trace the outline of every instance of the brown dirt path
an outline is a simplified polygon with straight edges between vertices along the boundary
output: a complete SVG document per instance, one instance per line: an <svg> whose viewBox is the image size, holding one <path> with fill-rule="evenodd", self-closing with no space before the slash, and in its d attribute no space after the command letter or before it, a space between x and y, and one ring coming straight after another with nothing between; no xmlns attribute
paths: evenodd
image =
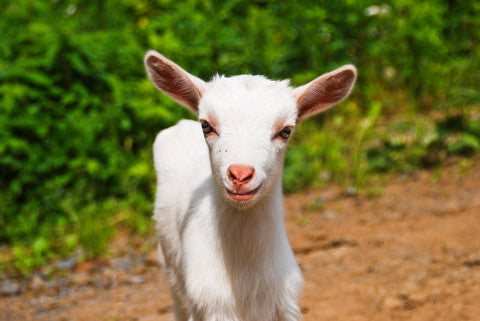
<svg viewBox="0 0 480 321"><path fill-rule="evenodd" d="M440 177L432 172L420 171L411 176L389 175L380 195L370 197L347 194L343 188L335 187L301 193L287 197L285 202L287 210L286 223L291 243L305 278L305 286L300 301L305 321L321 320L376 321L398 320L439 321L480 320L480 159L477 158L468 169L457 165L445 166ZM0 297L0 320L96 320L103 321L126 320L172 320L170 297L151 249L146 255L138 255L131 249L125 251L123 256L98 262L87 262L78 265L53 281L40 275L21 282L21 293ZM130 244L128 237L120 236L116 242Z"/></svg>

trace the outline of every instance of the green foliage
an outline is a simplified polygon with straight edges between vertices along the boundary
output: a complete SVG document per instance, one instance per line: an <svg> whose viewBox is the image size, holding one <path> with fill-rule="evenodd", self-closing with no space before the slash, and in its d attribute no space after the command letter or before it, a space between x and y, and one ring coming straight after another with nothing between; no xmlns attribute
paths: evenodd
<svg viewBox="0 0 480 321"><path fill-rule="evenodd" d="M284 182L287 191L320 185L332 179L356 186L361 185L370 171L405 170L439 163L447 154L468 155L479 152L480 123L463 109L479 100L480 34L480 4L475 1L456 2L395 0L380 5L370 0L312 1L171 1L123 0L119 1L7 0L0 8L0 186L0 242L10 245L10 256L0 257L0 264L10 260L25 273L52 258L66 255L80 245L93 257L104 251L113 232L112 225L120 223L145 231L152 205L154 176L151 159L151 145L158 131L192 115L155 90L146 78L142 61L145 51L153 47L200 77L208 79L217 72L229 75L244 73L264 74L276 79L291 78L293 85L300 85L344 63L355 63L359 68L359 80L350 102L300 125L287 154ZM449 116L435 126L429 120L417 121L418 112L447 111ZM411 119L383 123L384 115L404 114L410 110Z"/></svg>
<svg viewBox="0 0 480 321"><path fill-rule="evenodd" d="M1 112L0 117L0 183L2 190L0 197L0 240L15 244L14 255L19 258L17 268L24 271L41 264L55 253L66 254L75 246L82 245L90 255L99 254L106 246L111 230L107 218L122 209L114 204L134 193L142 193L151 198L152 171L149 167L151 155L146 147L154 138L153 129L166 127L165 119L172 121L173 116L144 121L132 96L141 97L130 86L140 87L139 79L144 76L141 66L143 49L136 41L132 46L127 37L121 37L121 30L114 30L106 36L104 30L79 32L84 26L81 22L67 19L64 14L74 9L60 3L54 5L45 1L20 1L4 6L0 28L5 36L1 46L0 75ZM126 53L118 52L117 47L127 47ZM137 63L128 59L132 54L137 57ZM70 238L72 231L78 231L77 238ZM115 68L116 61L120 61L120 69ZM142 127L150 132L137 132ZM104 36L115 43L105 41Z"/></svg>
<svg viewBox="0 0 480 321"><path fill-rule="evenodd" d="M430 167L440 165L447 155L468 156L480 152L480 119L473 117L471 113L447 116L435 122L424 119L419 120L417 115L415 120L391 122L384 131L378 133L379 137L373 146L368 148L366 152L370 171L386 171L390 170L409 171L419 167Z"/></svg>
<svg viewBox="0 0 480 321"><path fill-rule="evenodd" d="M283 175L284 188L286 192L293 192L309 186L321 186L332 179L339 181L349 180L354 176L351 165L351 155L353 155L355 147L352 141L355 137L360 119L360 115L358 109L358 105L352 102L346 105L343 113L337 113L327 112L317 116L310 121L301 124L297 129L300 135L294 135L286 155L284 177Z"/></svg>

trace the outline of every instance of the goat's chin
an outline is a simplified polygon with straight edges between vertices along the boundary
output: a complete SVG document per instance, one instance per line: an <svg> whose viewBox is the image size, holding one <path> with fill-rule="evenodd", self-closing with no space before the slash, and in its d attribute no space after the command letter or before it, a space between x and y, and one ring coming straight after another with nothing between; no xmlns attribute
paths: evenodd
<svg viewBox="0 0 480 321"><path fill-rule="evenodd" d="M232 206L233 207L239 210L247 210L253 208L254 208L258 201L258 199L252 199L244 201L235 200L227 196L229 198L229 202Z"/></svg>

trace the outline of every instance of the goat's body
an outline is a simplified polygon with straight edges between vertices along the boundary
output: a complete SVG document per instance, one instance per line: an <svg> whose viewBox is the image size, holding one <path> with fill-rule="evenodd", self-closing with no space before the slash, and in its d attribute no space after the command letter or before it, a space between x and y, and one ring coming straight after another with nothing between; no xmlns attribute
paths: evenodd
<svg viewBox="0 0 480 321"><path fill-rule="evenodd" d="M157 190L154 217L156 221L160 240L160 255L165 274L175 300L177 320L241 321L297 320L299 315L296 299L302 280L300 272L287 239L284 227L280 177L268 195L249 209L240 209L232 206L219 194L212 175L208 148L199 123L192 121L182 121L176 125L163 131L157 136L154 146L154 158L157 175Z"/></svg>
<svg viewBox="0 0 480 321"><path fill-rule="evenodd" d="M150 50L145 57L145 65L150 79L157 88L196 114L200 122L184 121L158 134L154 146L154 158L157 175L157 190L154 217L157 223L160 245L160 259L175 302L176 321L296 321L300 315L296 300L302 281L301 274L287 239L283 219L284 212L281 187L283 161L288 140L299 121L339 103L350 93L356 78L355 66L345 66L319 77L307 84L296 88L289 87L289 81L275 81L257 75L216 76L208 83L190 74L158 53Z"/></svg>

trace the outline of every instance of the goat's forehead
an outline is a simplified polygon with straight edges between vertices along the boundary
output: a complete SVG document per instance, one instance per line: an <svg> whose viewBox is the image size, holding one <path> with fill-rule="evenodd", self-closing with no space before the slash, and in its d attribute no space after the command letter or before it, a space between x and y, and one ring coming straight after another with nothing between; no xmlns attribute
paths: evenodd
<svg viewBox="0 0 480 321"><path fill-rule="evenodd" d="M283 118L287 121L294 121L296 116L296 104L292 94L292 89L289 85L288 80L282 81L276 81L270 80L262 76L242 75L231 77L215 77L209 84L201 100L199 108L200 117L210 115L215 117L220 121L228 121L229 118L240 120L251 120L267 122L271 121L276 122L279 118Z"/></svg>

